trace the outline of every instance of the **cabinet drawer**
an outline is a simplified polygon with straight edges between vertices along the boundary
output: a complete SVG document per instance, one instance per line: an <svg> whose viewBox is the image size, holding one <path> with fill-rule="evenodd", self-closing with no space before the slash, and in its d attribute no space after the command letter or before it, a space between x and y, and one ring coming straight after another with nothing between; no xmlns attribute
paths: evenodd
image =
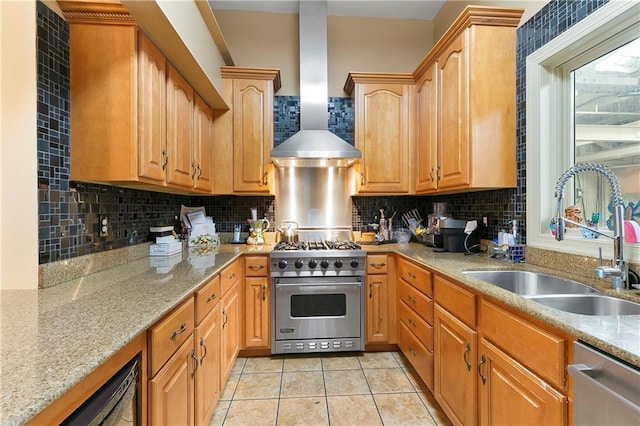
<svg viewBox="0 0 640 426"><path fill-rule="evenodd" d="M428 271L404 260L400 259L398 265L399 276L405 281L410 284L423 293L431 297L433 296L432 274Z"/></svg>
<svg viewBox="0 0 640 426"><path fill-rule="evenodd" d="M399 311L400 319L413 333L418 339L429 351L433 352L433 326L429 324L412 310L404 301L399 301Z"/></svg>
<svg viewBox="0 0 640 426"><path fill-rule="evenodd" d="M398 284L398 296L399 300L405 303L429 324L433 324L433 301L429 298L402 280Z"/></svg>
<svg viewBox="0 0 640 426"><path fill-rule="evenodd" d="M366 274L386 274L388 271L388 261L386 253L385 255L368 255L367 259Z"/></svg>
<svg viewBox="0 0 640 426"><path fill-rule="evenodd" d="M220 275L221 283L221 292L223 295L239 280L241 272L241 260L237 260L223 270Z"/></svg>
<svg viewBox="0 0 640 426"><path fill-rule="evenodd" d="M261 277L268 276L268 270L269 260L268 256L245 256L245 277L255 277L259 276Z"/></svg>
<svg viewBox="0 0 640 426"><path fill-rule="evenodd" d="M192 334L194 326L194 298L189 298L160 321L150 328L149 333L150 362L151 376L155 375L165 363Z"/></svg>
<svg viewBox="0 0 640 426"><path fill-rule="evenodd" d="M434 279L434 284L435 302L454 315L471 328L475 328L476 324L476 296L472 293L466 290L460 286L452 283L436 275Z"/></svg>
<svg viewBox="0 0 640 426"><path fill-rule="evenodd" d="M480 304L480 311L479 330L482 336L499 347L506 353L528 367L534 372L560 388L565 388L565 375L567 359L566 349L568 341L542 329L526 320L511 313L486 300L482 300Z"/></svg>
<svg viewBox="0 0 640 426"><path fill-rule="evenodd" d="M402 351L423 381L432 392L434 388L434 358L433 353L429 351L407 327L404 323L400 323L400 332L399 345Z"/></svg>
<svg viewBox="0 0 640 426"><path fill-rule="evenodd" d="M219 301L221 296L220 292L221 288L220 283L220 276L217 275L199 290L195 293L195 304L196 324L200 324L200 323Z"/></svg>

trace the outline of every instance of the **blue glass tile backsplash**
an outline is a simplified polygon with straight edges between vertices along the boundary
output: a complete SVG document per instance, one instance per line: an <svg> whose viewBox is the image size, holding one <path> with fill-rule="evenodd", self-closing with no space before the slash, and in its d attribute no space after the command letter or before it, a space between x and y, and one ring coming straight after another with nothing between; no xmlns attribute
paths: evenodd
<svg viewBox="0 0 640 426"><path fill-rule="evenodd" d="M257 206L260 214L265 214L272 221L275 217L273 197L247 197L227 196L203 197L174 195L69 181L70 136L69 73L69 28L66 22L39 1L37 5L38 81L38 119L37 123L39 222L39 263L46 263L147 241L149 225L170 224L182 205L195 206L204 205L208 215L213 216L219 231L231 232L235 224L243 224L250 208ZM416 207L425 217L430 213L432 202L448 202L448 212L454 217L469 220L487 216L491 222L489 236L493 236L513 217L525 219L526 198L525 121L525 72L524 63L526 56L602 5L607 0L553 0L518 30L517 57L517 155L518 188L514 189L437 196L369 197L353 197L352 223L355 230L372 221L380 208L400 213ZM297 96L276 96L274 102L274 145L279 144L299 129L300 100ZM329 129L353 145L354 105L348 97L331 97L329 101ZM109 217L111 229L107 237L99 237L98 219L101 214Z"/></svg>

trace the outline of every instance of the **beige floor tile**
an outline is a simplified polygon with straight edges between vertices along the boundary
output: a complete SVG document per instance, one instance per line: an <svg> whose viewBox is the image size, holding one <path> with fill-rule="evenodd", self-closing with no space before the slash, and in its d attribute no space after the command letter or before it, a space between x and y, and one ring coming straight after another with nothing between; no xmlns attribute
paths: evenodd
<svg viewBox="0 0 640 426"><path fill-rule="evenodd" d="M409 361L406 357L402 352L394 352L392 353L398 364L403 368L412 368L412 367Z"/></svg>
<svg viewBox="0 0 640 426"><path fill-rule="evenodd" d="M363 369L372 368L396 368L400 366L391 352L373 352L371 353L364 353L359 359L361 365Z"/></svg>
<svg viewBox="0 0 640 426"><path fill-rule="evenodd" d="M416 391L428 391L428 389L426 385L423 381L418 374L415 369L411 368L406 368L408 369L403 369L409 380L414 387Z"/></svg>
<svg viewBox="0 0 640 426"><path fill-rule="evenodd" d="M362 370L332 370L324 372L324 378L327 396L345 395L370 394L371 392Z"/></svg>
<svg viewBox="0 0 640 426"><path fill-rule="evenodd" d="M329 425L326 399L323 397L313 397L311 398L303 398L281 399L279 404L277 422L277 426L291 426L295 425L304 426L314 426Z"/></svg>
<svg viewBox="0 0 640 426"><path fill-rule="evenodd" d="M284 358L281 356L273 356L269 357L256 357L248 358L244 366L243 373L255 373L278 372L282 372Z"/></svg>
<svg viewBox="0 0 640 426"><path fill-rule="evenodd" d="M434 421L429 412L425 407L416 393L411 393L389 394L380 394L374 395L374 399L385 426L389 426L396 425L400 426L419 425L435 425Z"/></svg>
<svg viewBox="0 0 640 426"><path fill-rule="evenodd" d="M244 373L240 377L233 400L246 399L273 398L278 398L280 393L281 373L258 373L248 374Z"/></svg>
<svg viewBox="0 0 640 426"><path fill-rule="evenodd" d="M235 392L240 376L240 374L230 374L226 384L224 388L220 397L221 401L231 400Z"/></svg>
<svg viewBox="0 0 640 426"><path fill-rule="evenodd" d="M238 374L242 373L242 371L246 362L247 358L243 357L238 357L235 362L230 374Z"/></svg>
<svg viewBox="0 0 640 426"><path fill-rule="evenodd" d="M209 423L209 426L222 426L224 422L228 409L232 401L219 401L217 405L213 415Z"/></svg>
<svg viewBox="0 0 640 426"><path fill-rule="evenodd" d="M363 370L370 388L373 394L382 393L414 392L414 389L409 380L402 369L398 367L399 368L387 368L365 369Z"/></svg>
<svg viewBox="0 0 640 426"><path fill-rule="evenodd" d="M285 357L284 362L284 372L299 371L322 371L322 366L321 357L316 355L312 356L306 355L299 356L289 356Z"/></svg>
<svg viewBox="0 0 640 426"><path fill-rule="evenodd" d="M368 426L383 425L372 396L370 395L352 395L350 396L335 396L327 397L327 401L330 421L331 426Z"/></svg>
<svg viewBox="0 0 640 426"><path fill-rule="evenodd" d="M322 371L313 371L309 372L287 372L282 374L282 385L280 393L280 398L289 398L319 396L324 396L325 394L323 375Z"/></svg>
<svg viewBox="0 0 640 426"><path fill-rule="evenodd" d="M276 425L276 420L278 408L278 399L265 399L260 400L233 401L230 406L224 424L226 426L245 425L249 426Z"/></svg>
<svg viewBox="0 0 640 426"><path fill-rule="evenodd" d="M437 425L442 426L448 426L452 424L450 420L442 410L432 393L429 390L424 392L420 392L418 393L421 399L434 419Z"/></svg>
<svg viewBox="0 0 640 426"><path fill-rule="evenodd" d="M358 360L359 356L351 354L333 354L329 355L322 355L322 364L323 370L342 370L359 369L361 368L360 364Z"/></svg>

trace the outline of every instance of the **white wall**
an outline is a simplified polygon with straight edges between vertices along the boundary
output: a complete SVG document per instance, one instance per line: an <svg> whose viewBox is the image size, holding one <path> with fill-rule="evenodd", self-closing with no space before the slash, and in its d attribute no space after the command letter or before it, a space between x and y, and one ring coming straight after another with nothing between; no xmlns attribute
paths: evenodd
<svg viewBox="0 0 640 426"><path fill-rule="evenodd" d="M0 181L0 289L21 288L38 288L38 227L36 113L37 109L36 14L35 0L0 1Z"/></svg>

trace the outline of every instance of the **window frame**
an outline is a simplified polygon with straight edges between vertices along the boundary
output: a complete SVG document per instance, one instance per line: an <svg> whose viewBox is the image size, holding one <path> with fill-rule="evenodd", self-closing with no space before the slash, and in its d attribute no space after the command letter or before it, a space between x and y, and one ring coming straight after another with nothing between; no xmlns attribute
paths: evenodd
<svg viewBox="0 0 640 426"><path fill-rule="evenodd" d="M563 242L556 241L549 231L545 218L549 218L555 212L557 203L554 195L557 179L573 164L574 144L560 143L560 141L574 140L573 115L573 88L568 70L590 61L640 36L640 3L633 1L610 1L526 58L526 123L527 199L527 244L533 247L593 257L598 257L598 247L602 247L603 257L611 259L613 255L613 242L608 238L602 237L591 240L582 239L579 233L569 234ZM625 257L634 262L640 261L640 244L625 244ZM572 199L573 189L567 185L565 200Z"/></svg>

